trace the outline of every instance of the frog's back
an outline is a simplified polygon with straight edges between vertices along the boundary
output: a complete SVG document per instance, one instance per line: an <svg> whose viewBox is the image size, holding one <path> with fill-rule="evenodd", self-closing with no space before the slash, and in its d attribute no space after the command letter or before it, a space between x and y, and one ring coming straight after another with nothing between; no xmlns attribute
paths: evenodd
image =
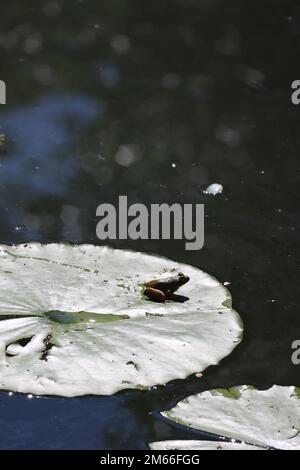
<svg viewBox="0 0 300 470"><path fill-rule="evenodd" d="M172 280L164 280L162 281L158 281L155 285L155 289L159 290L165 293L170 292L174 292L178 287L177 283Z"/></svg>

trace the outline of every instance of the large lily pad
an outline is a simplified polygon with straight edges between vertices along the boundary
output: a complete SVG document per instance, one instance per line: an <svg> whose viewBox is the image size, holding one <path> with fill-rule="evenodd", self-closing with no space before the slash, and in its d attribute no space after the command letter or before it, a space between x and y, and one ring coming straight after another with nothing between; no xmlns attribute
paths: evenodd
<svg viewBox="0 0 300 470"><path fill-rule="evenodd" d="M144 388L185 377L218 362L240 342L242 329L238 314L232 310L230 296L227 290L212 277L198 269L162 258L139 253L89 245L73 246L62 244L47 244L32 243L18 246L0 246L0 333L0 388L28 393L70 396L89 394L111 394L124 388ZM190 282L181 288L180 293L188 299L184 302L172 302L160 304L147 300L142 293L143 281L159 276L168 276L181 270L191 278Z"/></svg>
<svg viewBox="0 0 300 470"><path fill-rule="evenodd" d="M243 445L234 441L234 446L241 450L246 449L245 444L258 446L263 449L273 448L284 450L300 450L300 388L274 386L268 390L262 391L246 386L227 389L221 389L209 391L190 397L180 402L172 409L163 413L164 416L180 424L196 429L243 442ZM195 441L167 441L150 444L152 448L188 448L191 444L195 450L197 444L200 449L217 447L216 443L195 443ZM218 444L226 447L224 441Z"/></svg>

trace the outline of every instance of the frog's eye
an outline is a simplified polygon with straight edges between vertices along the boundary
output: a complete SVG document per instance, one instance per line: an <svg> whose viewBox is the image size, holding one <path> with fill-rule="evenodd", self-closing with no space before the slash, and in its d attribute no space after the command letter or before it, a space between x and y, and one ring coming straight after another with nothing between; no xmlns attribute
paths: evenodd
<svg viewBox="0 0 300 470"><path fill-rule="evenodd" d="M179 275L178 276L182 277L183 276L185 275L181 272L177 274Z"/></svg>

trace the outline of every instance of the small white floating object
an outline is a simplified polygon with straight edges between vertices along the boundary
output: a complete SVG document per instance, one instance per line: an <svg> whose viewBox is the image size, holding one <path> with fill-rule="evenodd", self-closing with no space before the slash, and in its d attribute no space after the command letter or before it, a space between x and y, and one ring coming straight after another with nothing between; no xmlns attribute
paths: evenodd
<svg viewBox="0 0 300 470"><path fill-rule="evenodd" d="M217 183L214 183L210 185L203 191L204 194L213 195L221 194L223 191L223 187L222 185Z"/></svg>

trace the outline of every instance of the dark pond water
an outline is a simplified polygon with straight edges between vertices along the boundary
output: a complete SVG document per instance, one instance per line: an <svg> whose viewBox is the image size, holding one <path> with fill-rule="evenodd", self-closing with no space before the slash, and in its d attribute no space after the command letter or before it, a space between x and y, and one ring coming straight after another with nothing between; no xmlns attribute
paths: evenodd
<svg viewBox="0 0 300 470"><path fill-rule="evenodd" d="M300 367L291 363L291 343L300 337L299 290L299 201L300 108L291 103L291 83L300 77L300 7L297 1L170 0L34 1L28 2L13 0L1 9L0 54L0 77L7 84L7 105L0 108L0 132L7 136L6 150L0 154L0 241L4 243L27 241L60 241L100 243L96 236L96 207L103 202L116 202L120 194L128 195L129 202L204 203L206 212L205 247L199 252L186 252L182 241L133 241L111 242L111 246L152 252L200 267L224 282L229 280L235 308L241 313L245 326L244 342L218 367L209 368L201 380L194 377L145 392L128 391L109 397L89 397L77 399L35 398L0 393L0 448L71 449L144 449L151 440L194 437L196 433L186 431L163 421L157 414L187 395L211 388L245 384L266 388L273 384L300 385ZM215 181L225 186L222 195L210 198L202 194L202 189Z"/></svg>

